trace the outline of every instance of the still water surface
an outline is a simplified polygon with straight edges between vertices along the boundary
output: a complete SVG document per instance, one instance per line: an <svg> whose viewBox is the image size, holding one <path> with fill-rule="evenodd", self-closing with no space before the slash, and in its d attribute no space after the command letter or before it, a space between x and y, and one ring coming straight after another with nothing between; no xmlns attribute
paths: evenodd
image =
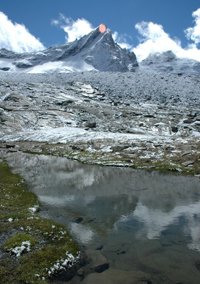
<svg viewBox="0 0 200 284"><path fill-rule="evenodd" d="M79 242L90 249L101 249L102 254L107 257L112 268L131 271L138 270L159 276L160 283L200 283L200 180L196 178L150 172L126 168L104 167L81 164L64 158L48 156L17 153L9 155L7 160L12 169L25 178L30 188L38 197L42 205L41 215L67 226L70 231Z"/></svg>

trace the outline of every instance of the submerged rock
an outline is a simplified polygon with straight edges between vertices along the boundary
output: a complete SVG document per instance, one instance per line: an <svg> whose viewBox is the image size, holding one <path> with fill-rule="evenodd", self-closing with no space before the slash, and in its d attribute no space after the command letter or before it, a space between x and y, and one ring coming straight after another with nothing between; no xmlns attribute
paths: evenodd
<svg viewBox="0 0 200 284"><path fill-rule="evenodd" d="M126 284L136 284L140 283L149 284L155 283L156 282L151 282L151 278L148 274L138 271L127 271L112 269L110 269L100 274L94 273L93 273L89 275L84 279L83 284Z"/></svg>

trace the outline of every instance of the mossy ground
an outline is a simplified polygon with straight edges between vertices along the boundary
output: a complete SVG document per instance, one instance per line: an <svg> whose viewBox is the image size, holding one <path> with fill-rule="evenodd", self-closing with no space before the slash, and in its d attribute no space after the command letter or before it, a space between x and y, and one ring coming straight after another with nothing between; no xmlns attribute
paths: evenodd
<svg viewBox="0 0 200 284"><path fill-rule="evenodd" d="M0 163L0 229L1 233L0 238L0 275L1 283L48 283L48 279L58 271L67 269L78 260L80 254L80 250L77 244L72 238L65 227L54 222L43 218L37 215L35 211L39 210L40 204L35 195L27 190L27 186L24 180L18 175L11 173L10 169L6 163L1 160ZM17 257L12 249L21 245L25 241L30 241L30 250L25 249L21 255Z"/></svg>

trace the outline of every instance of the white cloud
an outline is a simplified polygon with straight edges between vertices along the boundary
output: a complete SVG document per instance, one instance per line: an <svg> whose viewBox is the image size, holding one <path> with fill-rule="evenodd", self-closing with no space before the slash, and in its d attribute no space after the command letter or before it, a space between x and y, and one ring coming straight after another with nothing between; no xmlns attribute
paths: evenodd
<svg viewBox="0 0 200 284"><path fill-rule="evenodd" d="M135 24L135 27L139 33L142 37L140 40L140 44L131 50L136 54L138 61L145 59L150 53L160 52L161 53L170 50L178 57L185 57L193 59L200 61L200 51L196 44L191 44L184 48L181 47L181 41L178 39L171 39L169 35L164 30L162 26L151 22L143 22ZM195 33L195 37L195 41L197 41L197 33ZM191 33L191 36L194 35L194 33Z"/></svg>
<svg viewBox="0 0 200 284"><path fill-rule="evenodd" d="M77 39L79 39L83 36L91 32L94 28L92 24L90 22L83 18L82 19L78 19L75 21L71 18L66 17L62 14L60 14L58 20L54 20L51 22L53 26L54 25L58 26L64 30L67 34L65 38L67 42L71 42ZM115 42L117 42L120 46L122 48L130 49L132 46L128 43L127 38L132 38L126 34L120 35L115 31L112 35Z"/></svg>
<svg viewBox="0 0 200 284"><path fill-rule="evenodd" d="M12 51L19 52L29 52L41 50L45 48L41 42L32 35L31 35L26 27L22 24L15 23L13 24L3 12L0 12L0 48L5 48Z"/></svg>
<svg viewBox="0 0 200 284"><path fill-rule="evenodd" d="M196 19L194 20L195 22L195 26L193 27L191 27L185 30L185 32L187 39L190 39L196 43L194 44L196 44L200 43L200 7L199 9L192 13L192 16Z"/></svg>
<svg viewBox="0 0 200 284"><path fill-rule="evenodd" d="M60 14L59 19L60 20L53 20L52 23L54 25L60 26L67 34L65 38L66 40L66 42L71 42L82 37L83 36L91 32L94 28L90 22L83 18L81 19L77 19L75 22L72 18L68 18L66 17L62 14Z"/></svg>
<svg viewBox="0 0 200 284"><path fill-rule="evenodd" d="M161 52L171 50L176 53L180 50L180 43L177 39L177 41L171 39L168 34L164 31L162 26L151 22L143 22L135 24L135 27L142 36L141 43L136 47L132 49L135 53L139 61L140 61L147 57L150 53Z"/></svg>
<svg viewBox="0 0 200 284"><path fill-rule="evenodd" d="M119 33L115 31L112 35L115 42L117 42L120 47L123 48L130 49L132 46L128 43L126 38L129 37L129 38L131 37L126 34L122 35L117 34Z"/></svg>

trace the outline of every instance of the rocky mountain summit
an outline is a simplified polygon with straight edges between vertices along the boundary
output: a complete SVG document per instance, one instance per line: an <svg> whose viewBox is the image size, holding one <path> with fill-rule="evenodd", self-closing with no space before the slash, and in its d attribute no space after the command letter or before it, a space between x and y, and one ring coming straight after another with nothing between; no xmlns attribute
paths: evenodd
<svg viewBox="0 0 200 284"><path fill-rule="evenodd" d="M78 71L93 70L93 69L101 71L118 71L122 72L129 71L135 71L135 69L138 65L135 54L126 49L123 49L113 40L111 30L107 28L104 33L101 33L98 27L85 36L80 39L63 45L54 46L39 52L25 53L21 54L9 51L5 49L0 49L0 70L5 71L21 71L33 73L50 72L63 72Z"/></svg>
<svg viewBox="0 0 200 284"><path fill-rule="evenodd" d="M186 58L179 58L171 51L166 51L168 52L150 54L147 58L140 62L140 72L146 72L161 73L192 74L200 74L200 62L192 59Z"/></svg>

